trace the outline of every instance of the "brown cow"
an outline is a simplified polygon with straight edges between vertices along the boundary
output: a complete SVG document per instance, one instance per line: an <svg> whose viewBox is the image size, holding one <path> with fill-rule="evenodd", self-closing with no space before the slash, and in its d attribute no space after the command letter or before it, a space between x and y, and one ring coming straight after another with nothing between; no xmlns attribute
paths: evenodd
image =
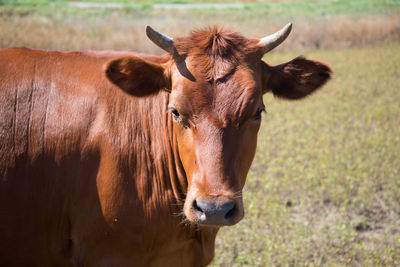
<svg viewBox="0 0 400 267"><path fill-rule="evenodd" d="M149 56L125 52L55 52L13 48L0 50L0 266L205 266L213 260L215 238L220 226L236 224L243 216L242 189L255 152L257 136L264 108L262 95L270 91L280 98L299 99L313 92L330 78L330 70L325 64L299 57L283 65L269 66L261 60L264 54L281 43L290 32L291 23L280 31L261 40L248 39L237 33L215 28L195 31L188 37L171 39L147 27L148 37L169 53L163 57Z"/></svg>

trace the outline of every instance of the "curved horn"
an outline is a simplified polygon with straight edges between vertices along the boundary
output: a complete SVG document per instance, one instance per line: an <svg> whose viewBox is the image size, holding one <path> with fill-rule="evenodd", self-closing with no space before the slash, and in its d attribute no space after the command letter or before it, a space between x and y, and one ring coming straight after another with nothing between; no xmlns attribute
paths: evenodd
<svg viewBox="0 0 400 267"><path fill-rule="evenodd" d="M263 46L263 50L262 50L264 54L268 52L273 49L279 45L286 39L290 32L292 27L292 23L289 23L286 25L280 30L276 32L261 39L260 40L258 44L262 46Z"/></svg>
<svg viewBox="0 0 400 267"><path fill-rule="evenodd" d="M153 42L158 46L167 52L171 54L175 53L174 52L174 44L173 39L156 31L152 28L150 26L146 26L146 33L149 39Z"/></svg>

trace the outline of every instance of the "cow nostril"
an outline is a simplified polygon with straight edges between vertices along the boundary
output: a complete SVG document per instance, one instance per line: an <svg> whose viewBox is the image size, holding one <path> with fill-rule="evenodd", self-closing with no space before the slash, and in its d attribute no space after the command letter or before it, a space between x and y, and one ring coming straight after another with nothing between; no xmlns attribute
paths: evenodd
<svg viewBox="0 0 400 267"><path fill-rule="evenodd" d="M235 215L236 208L236 204L233 204L232 208L226 213L224 217L226 219L224 220L230 221Z"/></svg>
<svg viewBox="0 0 400 267"><path fill-rule="evenodd" d="M192 204L192 207L197 211L203 212L203 210L197 205L197 201L195 199Z"/></svg>

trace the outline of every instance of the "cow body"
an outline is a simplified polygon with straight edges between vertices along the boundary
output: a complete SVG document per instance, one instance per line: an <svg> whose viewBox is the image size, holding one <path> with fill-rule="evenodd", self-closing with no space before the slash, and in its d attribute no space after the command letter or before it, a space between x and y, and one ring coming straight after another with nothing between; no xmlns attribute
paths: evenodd
<svg viewBox="0 0 400 267"><path fill-rule="evenodd" d="M167 55L159 57L127 52L56 52L14 48L0 50L0 261L3 266L204 266L210 263L214 255L214 243L219 227L238 223L243 218L242 190L255 152L257 135L263 110L262 95L267 92L289 99L299 99L313 92L330 78L330 69L322 63L298 57L287 63L272 67L261 61L262 56L285 39L292 27L289 23L282 31L260 40L246 38L236 33L215 28L194 32L187 38L169 39L148 28L149 38L166 51Z"/></svg>
<svg viewBox="0 0 400 267"><path fill-rule="evenodd" d="M104 63L114 55L87 53L67 53L35 51L26 49L5 49L0 52L1 124L0 239L0 258L3 266L28 266L32 262L36 266L156 266L168 263L172 266L186 266L205 265L197 259L211 259L216 230L209 229L196 231L180 223L179 209L172 183L178 183L179 175L175 167L174 152L168 133L170 126L166 112L169 94L164 91L144 99L129 96L108 82L103 73Z"/></svg>

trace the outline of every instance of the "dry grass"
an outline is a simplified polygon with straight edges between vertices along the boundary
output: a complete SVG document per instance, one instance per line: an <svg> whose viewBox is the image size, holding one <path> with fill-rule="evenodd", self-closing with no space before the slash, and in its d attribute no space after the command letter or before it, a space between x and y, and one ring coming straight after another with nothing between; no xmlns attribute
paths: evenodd
<svg viewBox="0 0 400 267"><path fill-rule="evenodd" d="M322 19L312 22L300 22L293 34L290 41L284 49L289 50L304 48L323 48L364 46L379 43L383 43L395 40L400 40L400 17L397 13L391 15L369 16L357 18L353 18L345 16L339 16L329 19Z"/></svg>
<svg viewBox="0 0 400 267"><path fill-rule="evenodd" d="M275 17L267 18L259 18L262 13L251 16L248 11L229 10L221 11L216 15L209 11L197 10L176 10L169 12L162 10L137 10L133 9L117 10L84 10L50 6L44 10L39 8L0 8L0 47L21 46L43 49L66 50L132 50L150 53L161 53L161 51L149 42L145 36L144 30L146 25L151 25L155 28L171 36L178 36L187 35L191 29L215 24L229 27L239 31L249 37L261 37L278 29L291 20L295 23L290 37L277 51L300 50L318 48L349 47L400 40L400 15L396 13L368 15L363 17L346 15L332 16L318 16L314 18L306 18L296 19Z"/></svg>

